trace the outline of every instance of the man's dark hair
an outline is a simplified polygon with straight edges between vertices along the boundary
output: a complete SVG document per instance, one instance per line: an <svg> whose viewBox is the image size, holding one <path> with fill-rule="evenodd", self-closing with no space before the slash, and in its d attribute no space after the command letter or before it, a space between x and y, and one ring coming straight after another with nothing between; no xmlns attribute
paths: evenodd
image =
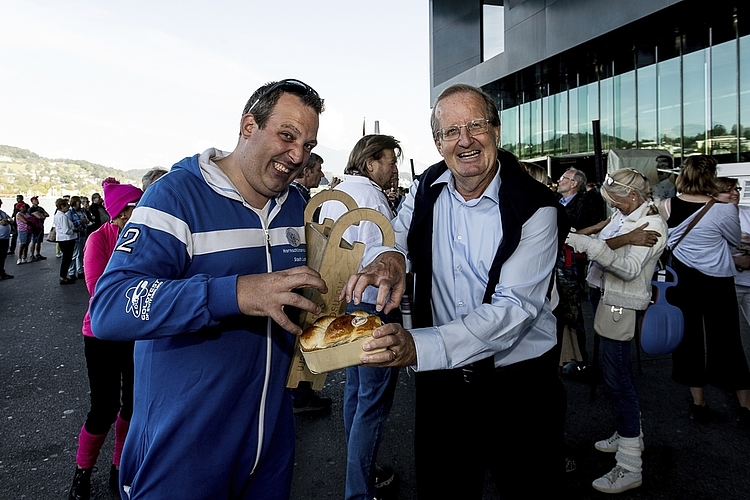
<svg viewBox="0 0 750 500"><path fill-rule="evenodd" d="M322 165L324 161L321 156L313 152L311 152L308 160L303 169L297 174L296 178L303 178L305 174L305 171L309 171L313 169L318 162Z"/></svg>
<svg viewBox="0 0 750 500"><path fill-rule="evenodd" d="M306 91L304 87L289 86L285 86L275 89L266 95L264 95L270 88L280 82L271 81L265 84L256 90L251 96L247 102L243 110L243 116L248 113L252 113L259 128L264 128L265 124L271 115L280 97L284 93L290 93L298 96L303 104L311 108L320 114L324 111L324 101L312 88L308 87L311 91Z"/></svg>
<svg viewBox="0 0 750 500"><path fill-rule="evenodd" d="M658 161L661 159L663 159L667 161L669 165L669 168L672 168L673 164L673 159L671 156L667 155L660 155L655 158L655 161L659 162Z"/></svg>
<svg viewBox="0 0 750 500"><path fill-rule="evenodd" d="M401 158L402 152L399 141L392 136L386 135L373 134L362 137L354 146L350 154L344 173L351 175L360 175L368 177L366 168L368 159L372 158L376 160L382 158L384 150L393 150L397 160Z"/></svg>

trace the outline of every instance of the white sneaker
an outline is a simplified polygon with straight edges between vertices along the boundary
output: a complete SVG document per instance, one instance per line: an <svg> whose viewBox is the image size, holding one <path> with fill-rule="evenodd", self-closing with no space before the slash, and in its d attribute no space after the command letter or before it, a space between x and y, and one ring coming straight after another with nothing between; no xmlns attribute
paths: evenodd
<svg viewBox="0 0 750 500"><path fill-rule="evenodd" d="M62 253L56 253L56 258L60 258L62 257Z"/></svg>
<svg viewBox="0 0 750 500"><path fill-rule="evenodd" d="M638 487L642 485L642 472L632 472L617 465L609 472L600 478L593 481L592 485L596 490L607 493L620 493Z"/></svg>
<svg viewBox="0 0 750 500"><path fill-rule="evenodd" d="M597 442L594 445L596 449L600 451L609 453L613 453L617 452L620 436L616 431L611 437ZM642 431L639 436L640 450L643 452L645 449L643 435Z"/></svg>
<svg viewBox="0 0 750 500"><path fill-rule="evenodd" d="M17 260L16 264L19 265L23 263L24 263L23 259L17 259Z"/></svg>

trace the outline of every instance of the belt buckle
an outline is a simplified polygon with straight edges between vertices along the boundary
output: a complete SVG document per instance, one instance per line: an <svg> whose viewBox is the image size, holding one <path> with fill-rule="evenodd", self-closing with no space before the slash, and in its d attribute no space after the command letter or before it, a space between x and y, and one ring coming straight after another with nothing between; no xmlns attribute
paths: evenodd
<svg viewBox="0 0 750 500"><path fill-rule="evenodd" d="M475 373L474 368L472 365L468 365L461 368L462 371L463 381L468 384L472 383L472 378L474 374Z"/></svg>

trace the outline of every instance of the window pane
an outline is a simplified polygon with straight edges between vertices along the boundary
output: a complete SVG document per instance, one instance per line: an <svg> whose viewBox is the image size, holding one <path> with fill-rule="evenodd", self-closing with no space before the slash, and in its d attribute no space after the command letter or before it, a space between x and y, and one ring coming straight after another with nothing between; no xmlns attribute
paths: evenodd
<svg viewBox="0 0 750 500"><path fill-rule="evenodd" d="M614 91L614 125L616 141L615 149L629 149L635 147L636 132L635 119L636 114L635 99L635 70L623 74L615 76L613 81Z"/></svg>
<svg viewBox="0 0 750 500"><path fill-rule="evenodd" d="M659 148L667 149L674 156L681 156L680 137L680 103L681 99L679 74L680 70L679 57L658 63L658 83L657 87L658 97L658 115L657 119Z"/></svg>
<svg viewBox="0 0 750 500"><path fill-rule="evenodd" d="M541 99L536 99L530 103L530 113L529 120L530 138L529 142L530 146L527 157L539 156L542 151L542 137L541 133L542 123L542 114Z"/></svg>
<svg viewBox="0 0 750 500"><path fill-rule="evenodd" d="M734 154L733 160L736 161L737 147L737 76L736 41L732 40L719 45L712 48L711 57L711 69L712 119L710 135L710 154Z"/></svg>
<svg viewBox="0 0 750 500"><path fill-rule="evenodd" d="M507 150L515 154L518 154L519 131L518 130L518 115L519 107L515 106L508 109L501 111L501 142L502 148Z"/></svg>
<svg viewBox="0 0 750 500"><path fill-rule="evenodd" d="M589 89L588 84L577 88L578 98L578 145L577 152L585 152L590 150L589 144L590 140L590 133L591 128L589 116L589 98L588 100Z"/></svg>
<svg viewBox="0 0 750 500"><path fill-rule="evenodd" d="M579 122L578 115L578 89L573 88L568 91L569 107L569 153L577 153L580 151L579 147L578 126Z"/></svg>
<svg viewBox="0 0 750 500"><path fill-rule="evenodd" d="M702 49L683 56L683 87L684 91L683 102L684 130L684 157L693 154L707 154L707 136L706 97L706 49Z"/></svg>
<svg viewBox="0 0 750 500"><path fill-rule="evenodd" d="M483 5L482 13L483 17L483 60L487 60L504 51L504 7L496 5Z"/></svg>
<svg viewBox="0 0 750 500"><path fill-rule="evenodd" d="M657 126L656 101L656 65L653 64L648 66L642 67L637 70L638 86L638 147L644 149L653 149L657 146L656 137Z"/></svg>
<svg viewBox="0 0 750 500"><path fill-rule="evenodd" d="M609 149L614 148L614 112L613 89L613 77L604 79L600 83L600 100L601 104L600 117L600 124L602 139L602 149Z"/></svg>
<svg viewBox="0 0 750 500"><path fill-rule="evenodd" d="M744 162L750 161L750 35L740 38L740 116L741 130L740 149L741 153L740 160Z"/></svg>

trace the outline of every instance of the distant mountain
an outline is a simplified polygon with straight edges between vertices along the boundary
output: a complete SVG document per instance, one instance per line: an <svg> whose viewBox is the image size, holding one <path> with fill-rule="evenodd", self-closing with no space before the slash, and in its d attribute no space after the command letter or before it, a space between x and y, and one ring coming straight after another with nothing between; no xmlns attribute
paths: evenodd
<svg viewBox="0 0 750 500"><path fill-rule="evenodd" d="M17 194L23 194L27 199L33 195L53 197L65 195L89 195L101 190L101 181L109 176L114 177L123 183L130 183L140 187L141 179L148 169L133 169L125 171L82 160L44 158L29 150L0 144L0 197L13 198ZM335 177L343 177L343 170L348 159L349 152L329 149L320 145L314 150L324 158L323 170L329 178ZM401 186L408 186L411 182L411 166L408 159L404 159L400 167ZM420 174L427 166L417 162L414 169Z"/></svg>
<svg viewBox="0 0 750 500"><path fill-rule="evenodd" d="M125 171L89 162L85 160L59 159L50 159L42 157L31 151L11 146L0 145L0 196L9 197L22 194L28 197L34 195L56 197L54 196L85 194L89 196L92 192L101 191L101 181L108 177L116 177L120 182L140 185L140 179L147 169L142 169Z"/></svg>

